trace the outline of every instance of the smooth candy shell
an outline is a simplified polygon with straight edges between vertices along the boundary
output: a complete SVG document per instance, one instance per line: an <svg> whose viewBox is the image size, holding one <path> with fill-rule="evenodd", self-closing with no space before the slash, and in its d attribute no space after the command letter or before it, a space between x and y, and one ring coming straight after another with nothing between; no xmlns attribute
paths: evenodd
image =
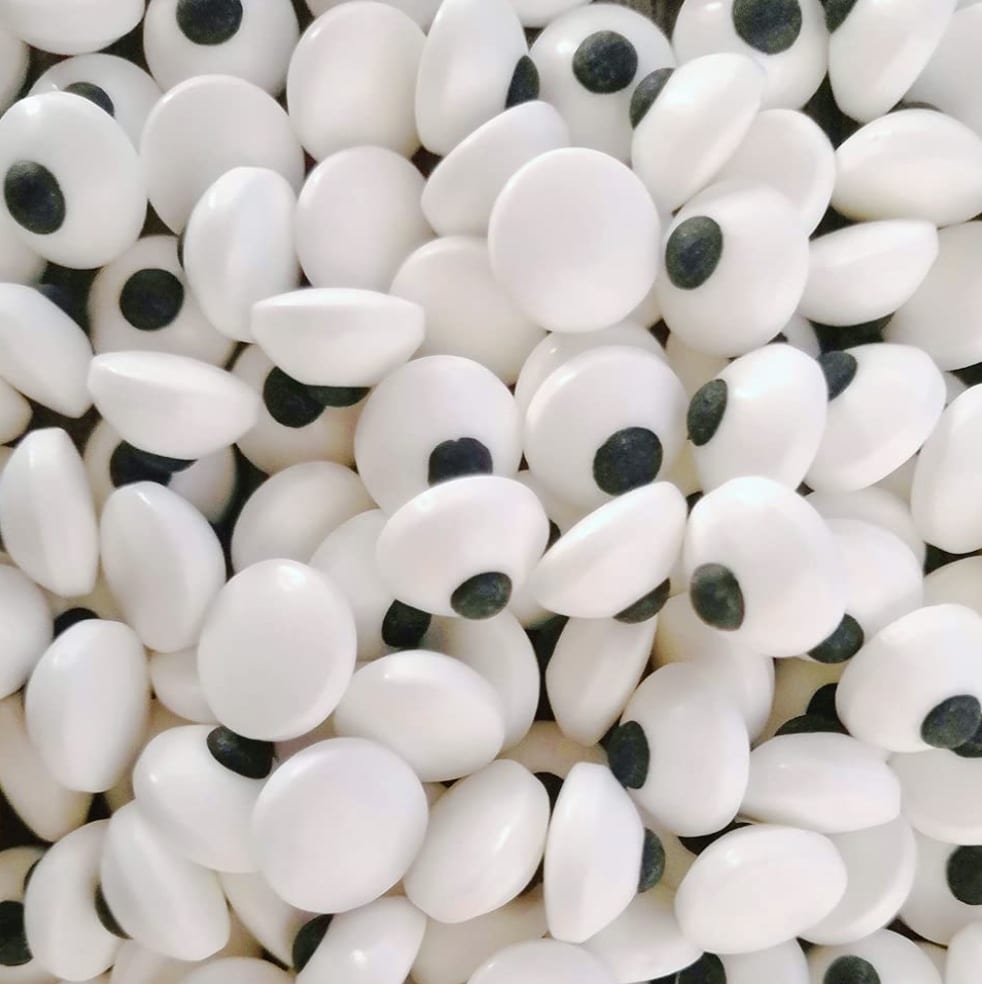
<svg viewBox="0 0 982 984"><path fill-rule="evenodd" d="M197 723L214 723L215 717L204 697L197 671L197 658L196 647L169 653L156 652L150 656L149 665L150 680L156 699L172 713L185 720Z"/></svg>
<svg viewBox="0 0 982 984"><path fill-rule="evenodd" d="M26 682L37 662L52 639L52 618L45 597L40 588L16 567L4 565L0 567L0 677L0 696L6 697L20 689Z"/></svg>
<svg viewBox="0 0 982 984"><path fill-rule="evenodd" d="M976 758L960 756L944 750L932 750L913 754L898 754L891 758L890 765L897 775L903 792L904 814L918 831L937 840L964 845L982 845L982 798L979 794L979 778L982 773L982 764Z"/></svg>
<svg viewBox="0 0 982 984"><path fill-rule="evenodd" d="M3 0L0 11L7 27L17 36L38 48L58 54L70 55L101 49L126 34L139 23L144 11L142 0L79 0L66 4L51 0Z"/></svg>
<svg viewBox="0 0 982 984"><path fill-rule="evenodd" d="M512 945L503 949L479 967L469 979L468 984L613 984L613 979L603 964L582 948L554 940L542 940Z"/></svg>
<svg viewBox="0 0 982 984"><path fill-rule="evenodd" d="M972 984L982 957L982 925L976 923L965 927L957 932L949 942L946 953L945 968L945 984Z"/></svg>
<svg viewBox="0 0 982 984"><path fill-rule="evenodd" d="M294 908L278 897L261 874L255 873L238 874L220 873L219 879L233 913L260 945L288 967L292 962L292 946L298 930L311 918L312 914Z"/></svg>
<svg viewBox="0 0 982 984"><path fill-rule="evenodd" d="M254 957L232 957L211 960L192 968L183 978L181 984L230 984L234 981L238 984L287 984L294 978L285 971L278 968L268 961Z"/></svg>
<svg viewBox="0 0 982 984"><path fill-rule="evenodd" d="M864 939L844 945L827 947L817 947L809 952L808 962L813 981L821 981L839 958L856 958L866 962L883 981L904 980L914 984L941 984L942 978L930 958L912 941L896 932L881 930Z"/></svg>

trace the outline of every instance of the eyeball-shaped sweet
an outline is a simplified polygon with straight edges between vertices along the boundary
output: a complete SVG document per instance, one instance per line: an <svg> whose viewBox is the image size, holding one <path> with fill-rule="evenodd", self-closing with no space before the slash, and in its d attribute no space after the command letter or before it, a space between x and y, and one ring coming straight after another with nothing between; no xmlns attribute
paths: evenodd
<svg viewBox="0 0 982 984"><path fill-rule="evenodd" d="M244 166L273 169L283 176L297 193L305 175L303 152L285 111L262 89L240 78L224 75L205 75L189 78L168 91L148 116L141 140L140 150L148 197L158 215L173 232L181 233L196 203L210 186L228 170Z"/></svg>
<svg viewBox="0 0 982 984"><path fill-rule="evenodd" d="M742 355L696 392L689 404L687 423L693 458L704 491L709 491L735 477L760 475L797 490L819 449L825 426L828 394L824 376L816 360L785 344L776 344Z"/></svg>
<svg viewBox="0 0 982 984"><path fill-rule="evenodd" d="M631 114L634 131L631 152L632 167L645 183L661 214L669 214L708 184L744 139L760 108L765 86L765 74L749 56L733 53L716 53L697 58L664 76L656 72L650 84L647 79L638 87L632 100Z"/></svg>
<svg viewBox="0 0 982 984"><path fill-rule="evenodd" d="M257 423L260 400L244 382L224 370L189 357L160 352L125 351L100 355L91 360L88 383L95 405L122 438L138 449L170 458L194 460L229 446L249 431Z"/></svg>
<svg viewBox="0 0 982 984"><path fill-rule="evenodd" d="M320 388L365 389L378 383L393 370L407 362L418 349L424 338L424 309L416 302L373 291L344 288L307 288L258 301L252 308L250 329L258 343L278 367L298 382Z"/></svg>
<svg viewBox="0 0 982 984"><path fill-rule="evenodd" d="M955 7L955 0L919 0L909 3L877 3L873 0L858 0L852 3L839 1L826 8L826 21L829 31L828 64L829 78L836 105L848 116L864 124L884 114L904 96L929 61L950 23Z"/></svg>
<svg viewBox="0 0 982 984"><path fill-rule="evenodd" d="M414 92L425 37L419 26L396 6L383 3L343 3L326 12L307 29L291 55L287 85L287 99L290 116L304 147L317 161L348 147L367 145L384 147L409 157L419 146L415 117Z"/></svg>
<svg viewBox="0 0 982 984"><path fill-rule="evenodd" d="M240 167L228 171L207 189L192 211L185 230L181 261L187 273L187 279L206 317L224 336L241 341L253 341L250 325L251 310L254 303L293 289L299 283L300 271L294 248L296 196L289 182L278 172L264 168Z"/></svg>
<svg viewBox="0 0 982 984"><path fill-rule="evenodd" d="M95 895L98 886L100 860L108 822L98 820L71 833L52 846L31 869L25 890L23 909L24 928L31 954L45 970L64 979L91 979L111 968L122 941L104 928L97 914Z"/></svg>
<svg viewBox="0 0 982 984"><path fill-rule="evenodd" d="M229 937L230 923L227 906L216 875L178 855L165 843L135 802L116 810L108 824L100 867L100 882L106 907L124 933L143 945L164 955L187 961L203 960L224 947Z"/></svg>
<svg viewBox="0 0 982 984"><path fill-rule="evenodd" d="M220 590L208 612L198 644L198 669L205 697L221 723L245 737L276 741L300 736L320 724L336 707L353 673L355 654L355 626L346 601L334 584L322 573L295 561L273 559L256 563L234 577ZM268 658L271 651L281 652L275 663Z"/></svg>
<svg viewBox="0 0 982 984"><path fill-rule="evenodd" d="M84 97L102 109L117 121L129 137L134 146L138 147L146 118L161 96L161 90L151 76L137 65L120 57L100 53L76 56L54 64L39 76L28 95L34 95L55 91L65 91Z"/></svg>
<svg viewBox="0 0 982 984"><path fill-rule="evenodd" d="M232 368L233 373L260 396L258 419L254 426L237 440L238 446L247 459L257 468L271 474L297 463L313 460L329 460L348 465L354 462L353 444L355 428L362 409L361 405L327 409L313 397L309 387L299 383L273 365L258 344L245 347Z"/></svg>
<svg viewBox="0 0 982 984"><path fill-rule="evenodd" d="M645 831L631 800L604 766L580 762L571 769L563 784L554 809L545 846L544 879L546 913L549 930L553 938L579 943L601 931L624 911L637 891Z"/></svg>
<svg viewBox="0 0 982 984"><path fill-rule="evenodd" d="M936 261L916 292L894 315L884 332L884 338L890 342L912 345L922 349L944 370L962 368L982 360L982 346L972 326L982 300L982 294L974 273L982 253L982 223L968 222L941 230L938 235L939 251Z"/></svg>
<svg viewBox="0 0 982 984"><path fill-rule="evenodd" d="M521 456L520 420L513 398L501 381L479 363L448 354L415 360L390 373L373 391L364 406L355 436L355 454L358 470L372 498L389 514L429 487L445 480L477 474L515 475Z"/></svg>
<svg viewBox="0 0 982 984"><path fill-rule="evenodd" d="M7 29L34 47L57 54L70 55L96 51L107 46L137 26L144 13L143 0L69 0L68 4L60 0L3 0L0 10Z"/></svg>
<svg viewBox="0 0 982 984"><path fill-rule="evenodd" d="M546 939L519 943L504 947L480 966L469 979L468 984L613 984L614 979L603 963L583 948L552 939Z"/></svg>
<svg viewBox="0 0 982 984"><path fill-rule="evenodd" d="M0 30L0 112L5 111L15 100L22 87L27 75L29 60L29 50L27 45L3 26Z"/></svg>
<svg viewBox="0 0 982 984"><path fill-rule="evenodd" d="M898 619L872 637L847 666L836 693L837 712L853 735L876 746L896 752L916 752L936 748L956 748L973 736L982 718L982 675L973 654L982 640L982 619L974 612L960 605L946 604L921 608ZM925 653L930 653L930 673L925 675Z"/></svg>
<svg viewBox="0 0 982 984"><path fill-rule="evenodd" d="M636 84L656 70L675 66L675 58L669 41L653 21L634 10L608 3L574 8L551 20L532 46L530 54L539 74L542 99L556 107L569 126L572 144L602 151L622 161L628 161L631 144L630 104Z"/></svg>
<svg viewBox="0 0 982 984"><path fill-rule="evenodd" d="M296 220L296 249L301 265L311 283L317 287L344 287L386 291L400 265L410 253L432 236L419 205L425 179L410 162L389 148L364 146L341 150L322 161L309 175L298 201Z"/></svg>
<svg viewBox="0 0 982 984"><path fill-rule="evenodd" d="M703 672L690 664L677 663L660 668L641 685L626 706L621 721L606 744L612 772L640 806L669 830L688 836L703 835L720 829L733 819L746 789L749 748L746 729L737 704L707 681Z"/></svg>
<svg viewBox="0 0 982 984"><path fill-rule="evenodd" d="M51 92L23 99L5 113L0 124L0 172L3 176L4 209L16 225L17 234L25 243L49 261L76 268L92 268L112 261L136 241L145 218L147 200L138 156L123 130L100 108L88 100L62 92Z"/></svg>
<svg viewBox="0 0 982 984"><path fill-rule="evenodd" d="M31 432L20 443L0 474L0 529L5 549L17 566L42 587L64 597L85 595L94 588L98 566L98 539L96 515L81 458L65 431L58 428L47 428Z"/></svg>
<svg viewBox="0 0 982 984"><path fill-rule="evenodd" d="M394 753L373 742L355 738L335 738L312 745L286 760L265 784L253 814L253 831L260 869L275 890L287 903L316 912L340 913L367 904L388 890L405 874L422 845L427 828L428 808L421 784L410 768Z"/></svg>
<svg viewBox="0 0 982 984"><path fill-rule="evenodd" d="M421 206L428 223L441 235L486 235L494 202L509 179L525 164L540 155L570 145L568 126L556 109L546 102L532 100L515 106L495 116L457 144L430 174L422 194Z"/></svg>
<svg viewBox="0 0 982 984"><path fill-rule="evenodd" d="M684 0L673 33L673 42L680 61L684 63L711 52L737 52L753 58L766 74L764 107L801 108L818 88L826 71L828 38L821 4L815 0L783 0L779 3L770 3L766 0L727 0L723 3L713 3L708 0Z"/></svg>
<svg viewBox="0 0 982 984"><path fill-rule="evenodd" d="M481 619L491 617L506 608L514 588L521 586L545 549L548 537L548 520L535 494L515 480L489 475L474 475L435 485L408 502L391 516L378 539L377 551L380 572L395 596L404 602L432 614ZM425 554L440 560L424 570L418 565L418 558Z"/></svg>
<svg viewBox="0 0 982 984"><path fill-rule="evenodd" d="M799 305L799 312L810 320L834 326L858 324L889 315L912 297L926 277L938 254L938 236L934 223L923 220L885 220L859 224L826 234L811 242L808 280Z"/></svg>
<svg viewBox="0 0 982 984"><path fill-rule="evenodd" d="M809 951L808 962L812 983L817 984L847 984L866 980L879 981L883 984L941 984L941 977L931 960L915 943L898 933L883 929L855 942L836 946L821 946Z"/></svg>
<svg viewBox="0 0 982 984"><path fill-rule="evenodd" d="M945 390L943 377L928 355L913 346L884 343L871 343L846 350L830 352L820 357L819 362L828 382L829 404L824 434L816 456L805 478L810 487L819 491L846 491L863 489L883 478L910 458L927 439L937 424L944 408Z"/></svg>
<svg viewBox="0 0 982 984"><path fill-rule="evenodd" d="M811 232L818 225L829 204L837 178L837 161L831 142L818 125L802 112L788 109L770 109L759 113L748 129L742 142L718 172L718 180L738 178L768 185L783 193L796 208L806 231Z"/></svg>
<svg viewBox="0 0 982 984"><path fill-rule="evenodd" d="M765 185L734 179L715 183L687 203L676 216L665 239L660 273L655 288L666 324L688 345L709 354L735 356L757 348L780 332L795 311L807 283L809 259L807 233L796 208L778 191Z"/></svg>
<svg viewBox="0 0 982 984"><path fill-rule="evenodd" d="M290 58L299 37L297 17L289 0L150 0L143 23L143 45L150 71L163 89L170 89L181 82L198 75L224 75L240 77L276 96L282 91Z"/></svg>
<svg viewBox="0 0 982 984"><path fill-rule="evenodd" d="M456 924L489 913L515 898L527 884L542 858L549 818L549 799L543 784L525 768L512 761L503 760L490 764L455 784L433 807L425 840L403 883L409 899L431 918Z"/></svg>
<svg viewBox="0 0 982 984"><path fill-rule="evenodd" d="M583 508L596 507L614 497L654 481L672 464L682 444L686 396L677 378L659 357L635 347L615 345L590 349L569 360L538 387L526 413L525 450L532 473L558 496Z"/></svg>
<svg viewBox="0 0 982 984"><path fill-rule="evenodd" d="M32 674L25 698L27 732L49 770L64 787L84 792L100 792L115 786L137 751L145 730L150 694L145 652L136 634L123 623L89 618L61 634L43 654Z"/></svg>
<svg viewBox="0 0 982 984"><path fill-rule="evenodd" d="M830 913L846 891L846 868L833 843L823 835L790 827L758 823L726 834L703 851L696 859L680 886L676 898L676 914L684 934L702 949L721 954L747 953L773 946L802 933Z"/></svg>
<svg viewBox="0 0 982 984"><path fill-rule="evenodd" d="M949 116L928 109L907 109L881 117L865 125L840 145L835 153L836 175L832 203L838 213L853 219L922 219L944 226L967 221L977 215L982 207L982 141L975 132Z"/></svg>
<svg viewBox="0 0 982 984"><path fill-rule="evenodd" d="M188 356L216 365L223 365L232 351L233 341L218 333L207 319L190 289L178 258L178 242L175 237L162 235L143 238L96 275L88 299L92 343L96 353L138 350L159 351Z"/></svg>
<svg viewBox="0 0 982 984"><path fill-rule="evenodd" d="M0 622L4 627L4 644L3 659L0 665L0 696L7 697L23 687L39 659L50 643L53 635L52 617L45 597L40 588L15 566L0 565Z"/></svg>
<svg viewBox="0 0 982 984"><path fill-rule="evenodd" d="M686 534L684 557L693 607L703 620L715 628L739 633L737 637L765 655L789 656L808 651L830 635L843 618L845 602L841 560L830 530L815 510L795 492L766 478L747 477L733 479L704 496L691 512Z"/></svg>
<svg viewBox="0 0 982 984"><path fill-rule="evenodd" d="M510 178L495 203L489 223L488 240L492 269L507 293L532 322L554 331L581 332L604 328L623 320L646 296L654 281L660 226L658 214L643 184L626 166L597 151L578 147L550 151L533 159Z"/></svg>
<svg viewBox="0 0 982 984"><path fill-rule="evenodd" d="M433 153L443 155L481 125L514 103L512 90L523 87L522 63L528 63L528 50L521 23L508 0L444 0L433 21L422 49L415 92L415 116L421 142ZM537 98L539 85L532 65L530 93L523 98Z"/></svg>

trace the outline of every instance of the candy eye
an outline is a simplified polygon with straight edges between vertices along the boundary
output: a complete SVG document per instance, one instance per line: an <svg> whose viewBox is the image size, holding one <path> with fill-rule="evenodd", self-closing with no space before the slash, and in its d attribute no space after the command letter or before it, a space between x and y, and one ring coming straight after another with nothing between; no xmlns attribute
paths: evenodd
<svg viewBox="0 0 982 984"><path fill-rule="evenodd" d="M120 257L100 271L93 282L88 304L93 345L97 353L145 349L189 356L216 365L223 365L232 350L232 341L218 333L208 322L187 285L177 254L177 239L170 236L152 236L140 240Z"/></svg>
<svg viewBox="0 0 982 984"><path fill-rule="evenodd" d="M682 444L685 398L680 382L659 357L637 348L607 345L578 354L553 373L541 384L530 402L526 416L525 449L531 471L559 497L584 508L595 507L615 496L655 480L674 460Z"/></svg>
<svg viewBox="0 0 982 984"><path fill-rule="evenodd" d="M23 99L4 114L0 128L0 174L3 184L3 204L19 235L29 246L50 261L83 270L110 262L136 241L146 213L146 201L138 156L121 128L95 103L64 93L51 92Z"/></svg>
<svg viewBox="0 0 982 984"><path fill-rule="evenodd" d="M674 66L675 58L667 38L653 22L636 11L604 3L570 10L550 21L531 47L530 54L539 72L541 98L555 106L569 125L573 144L603 151L623 161L629 160L631 140L630 105L636 83L658 69Z"/></svg>
<svg viewBox="0 0 982 984"><path fill-rule="evenodd" d="M514 400L500 380L478 363L454 356L433 356L413 361L389 374L375 389L365 403L355 437L355 456L360 474L374 500L389 514L437 481L486 472L490 462L492 474L510 476L516 473L521 455L520 424Z"/></svg>
<svg viewBox="0 0 982 984"><path fill-rule="evenodd" d="M275 96L282 91L290 57L300 35L296 16L288 0L152 0L147 9L143 32L144 50L151 73L163 89L169 89L192 76L217 74L241 77Z"/></svg>
<svg viewBox="0 0 982 984"><path fill-rule="evenodd" d="M85 4L83 9L62 10L57 3L33 0L7 0L4 5L5 27L27 43L44 51L62 55L73 55L96 51L106 47L136 27L144 15L145 7L143 0L94 0Z"/></svg>

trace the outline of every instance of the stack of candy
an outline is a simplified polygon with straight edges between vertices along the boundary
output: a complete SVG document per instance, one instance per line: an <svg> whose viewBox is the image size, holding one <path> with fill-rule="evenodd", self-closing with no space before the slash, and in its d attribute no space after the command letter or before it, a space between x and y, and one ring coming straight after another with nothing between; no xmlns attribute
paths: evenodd
<svg viewBox="0 0 982 984"><path fill-rule="evenodd" d="M951 0L684 0L683 4L503 0L0 0L0 984L980 984L982 968L982 3Z"/></svg>

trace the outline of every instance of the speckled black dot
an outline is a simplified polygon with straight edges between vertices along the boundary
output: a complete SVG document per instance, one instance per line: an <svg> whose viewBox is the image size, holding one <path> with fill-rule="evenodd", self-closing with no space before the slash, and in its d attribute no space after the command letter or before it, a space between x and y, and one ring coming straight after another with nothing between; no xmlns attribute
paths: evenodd
<svg viewBox="0 0 982 984"><path fill-rule="evenodd" d="M119 306L122 315L131 326L141 331L158 331L173 323L183 307L185 292L183 284L171 271L147 268L136 272L128 278L120 293Z"/></svg>
<svg viewBox="0 0 982 984"><path fill-rule="evenodd" d="M302 428L314 422L324 411L324 407L312 397L307 387L292 378L275 366L267 375L263 388L263 401L270 415L277 423L290 428Z"/></svg>
<svg viewBox="0 0 982 984"><path fill-rule="evenodd" d="M492 617L502 611L508 605L512 591L512 581L506 574L498 572L484 572L468 579L455 589L451 597L451 607L461 617L478 620Z"/></svg>
<svg viewBox="0 0 982 984"><path fill-rule="evenodd" d="M719 264L724 246L722 229L714 219L706 216L693 216L680 223L672 232L666 245L665 260L666 271L672 284L679 289L689 290L698 288L710 278Z"/></svg>
<svg viewBox="0 0 982 984"><path fill-rule="evenodd" d="M387 610L382 622L381 635L386 645L398 649L411 649L416 648L429 628L431 621L430 614L408 605L398 600L394 600Z"/></svg>
<svg viewBox="0 0 982 984"><path fill-rule="evenodd" d="M712 563L701 565L694 571L690 584L690 596L694 609L701 619L709 625L722 630L736 630L742 625L745 612L743 595L735 575L723 565Z"/></svg>
<svg viewBox="0 0 982 984"><path fill-rule="evenodd" d="M611 495L619 495L654 481L662 465L663 453L661 441L652 430L642 427L629 427L616 432L607 439L595 453L593 464L594 480L601 490Z"/></svg>
<svg viewBox="0 0 982 984"><path fill-rule="evenodd" d="M613 730L607 743L608 764L615 777L624 787L636 789L643 786L647 778L650 761L650 750L643 727L636 721L627 721Z"/></svg>
<svg viewBox="0 0 982 984"><path fill-rule="evenodd" d="M806 713L792 718L783 723L775 732L776 735L786 735L812 733L846 733L846 729L838 720L822 715L810 713Z"/></svg>
<svg viewBox="0 0 982 984"><path fill-rule="evenodd" d="M665 850L659 837L651 830L645 829L644 836L641 867L639 876L638 891L643 893L654 887L660 881L664 874L666 862Z"/></svg>
<svg viewBox="0 0 982 984"><path fill-rule="evenodd" d="M719 830L705 835L687 836L682 836L678 838L683 847L692 854L697 856L722 837L731 832L749 826L747 822L734 820Z"/></svg>
<svg viewBox="0 0 982 984"><path fill-rule="evenodd" d="M572 61L573 74L583 87L592 93L603 94L616 93L628 87L633 80L638 68L638 54L633 44L621 34L611 31L598 31L585 38L576 49Z"/></svg>
<svg viewBox="0 0 982 984"><path fill-rule="evenodd" d="M79 81L66 86L64 91L85 98L105 111L111 117L115 117L115 107L113 101L105 90L99 86L89 82Z"/></svg>
<svg viewBox="0 0 982 984"><path fill-rule="evenodd" d="M120 925L111 910L105 898L101 884L97 884L94 895L94 907L98 920L107 932L121 939L129 939L130 937Z"/></svg>
<svg viewBox="0 0 982 984"><path fill-rule="evenodd" d="M314 954L326 934L332 920L334 916L328 914L314 917L303 925L298 931L293 941L291 957L294 970L298 973L303 970Z"/></svg>
<svg viewBox="0 0 982 984"><path fill-rule="evenodd" d="M881 978L873 966L863 958L852 955L836 958L823 975L823 984L881 984Z"/></svg>
<svg viewBox="0 0 982 984"><path fill-rule="evenodd" d="M835 400L852 382L857 372L858 364L854 356L846 352L837 350L821 354L817 360L826 380L829 401Z"/></svg>
<svg viewBox="0 0 982 984"><path fill-rule="evenodd" d="M26 230L37 235L49 235L61 228L65 220L67 211L64 195L54 174L40 163L28 161L19 161L10 166L4 178L4 200L11 217Z"/></svg>
<svg viewBox="0 0 982 984"><path fill-rule="evenodd" d="M810 651L809 655L818 662L829 664L841 663L852 658L859 650L863 646L865 637L862 628L853 616L845 614L836 629L822 642Z"/></svg>
<svg viewBox="0 0 982 984"><path fill-rule="evenodd" d="M982 846L962 846L957 848L949 855L946 865L946 878L949 889L955 898L968 905L982 905Z"/></svg>
<svg viewBox="0 0 982 984"><path fill-rule="evenodd" d="M114 450L109 461L109 476L114 487L118 488L135 482L148 481L163 485L168 485L173 474L191 466L194 462L190 460L171 458L157 455L136 448L126 442L121 442Z"/></svg>
<svg viewBox="0 0 982 984"><path fill-rule="evenodd" d="M712 379L699 388L691 399L687 413L688 439L697 447L705 446L715 434L723 418L727 404L728 390L726 382L721 379Z"/></svg>
<svg viewBox="0 0 982 984"><path fill-rule="evenodd" d="M237 774L252 779L262 779L267 777L272 770L274 755L274 746L272 742L252 739L241 736L222 726L218 726L207 735L207 747L213 758L224 767Z"/></svg>
<svg viewBox="0 0 982 984"><path fill-rule="evenodd" d="M90 620L98 618L97 614L87 607L72 607L60 613L55 617L53 625L54 636L57 637L76 624L83 621Z"/></svg>
<svg viewBox="0 0 982 984"><path fill-rule="evenodd" d="M943 749L954 749L968 741L975 733L982 722L982 706L977 698L971 695L957 695L940 702L925 717L921 727L921 738L932 747Z"/></svg>
<svg viewBox="0 0 982 984"><path fill-rule="evenodd" d="M651 72L640 81L632 95L629 111L629 116L632 128L636 128L650 109L673 73L675 68L665 67Z"/></svg>
<svg viewBox="0 0 982 984"><path fill-rule="evenodd" d="M0 964L11 967L25 964L31 961L32 955L27 940L24 925L24 908L21 902L9 900L0 902Z"/></svg>
<svg viewBox="0 0 982 984"><path fill-rule="evenodd" d="M670 578L665 580L649 592L614 616L616 620L628 624L637 624L648 620L659 613L669 598L671 586Z"/></svg>
<svg viewBox="0 0 982 984"><path fill-rule="evenodd" d="M738 36L751 47L763 53L771 55L778 54L791 48L800 35L802 24L802 12L798 0L733 0L732 16L734 28Z"/></svg>
<svg viewBox="0 0 982 984"><path fill-rule="evenodd" d="M982 758L982 724L970 739L953 750L958 756L966 758Z"/></svg>
<svg viewBox="0 0 982 984"><path fill-rule="evenodd" d="M366 387L349 387L300 384L305 386L312 399L324 408L343 408L352 406L358 403L368 395L370 388Z"/></svg>
<svg viewBox="0 0 982 984"><path fill-rule="evenodd" d="M677 979L678 984L726 984L726 976L724 967L719 957L714 954L706 953L693 964L679 972Z"/></svg>
<svg viewBox="0 0 982 984"><path fill-rule="evenodd" d="M839 28L851 12L857 0L825 0L825 15L826 25L829 32L833 32Z"/></svg>
<svg viewBox="0 0 982 984"><path fill-rule="evenodd" d="M505 107L507 109L538 98L540 90L540 79L537 67L532 59L527 55L523 55L516 64L506 96Z"/></svg>
<svg viewBox="0 0 982 984"><path fill-rule="evenodd" d="M534 774L544 786L548 796L550 805L550 810L554 810L557 801L563 785L564 780L556 774L549 772L538 772Z"/></svg>
<svg viewBox="0 0 982 984"><path fill-rule="evenodd" d="M458 439L443 441L434 448L429 457L428 466L428 481L431 486L441 482L470 475L489 474L493 473L493 462L491 453L485 445L477 439L469 437L463 437Z"/></svg>
<svg viewBox="0 0 982 984"><path fill-rule="evenodd" d="M242 0L178 0L176 11L176 20L181 31L193 43L201 45L216 45L224 43L234 36L240 28L243 16Z"/></svg>

